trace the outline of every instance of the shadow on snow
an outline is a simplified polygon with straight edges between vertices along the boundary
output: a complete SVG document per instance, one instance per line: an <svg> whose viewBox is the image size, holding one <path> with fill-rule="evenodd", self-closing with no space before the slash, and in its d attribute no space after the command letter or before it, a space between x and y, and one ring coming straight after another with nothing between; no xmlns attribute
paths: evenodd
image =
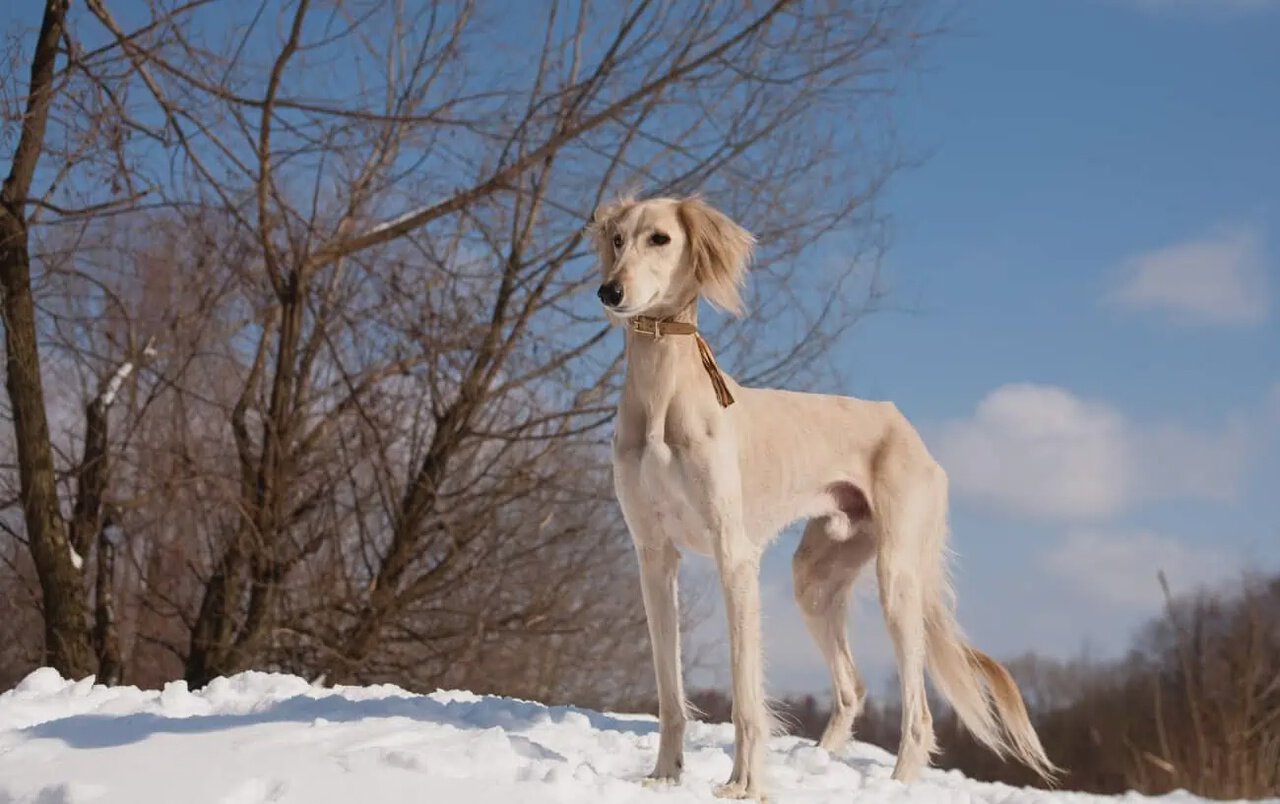
<svg viewBox="0 0 1280 804"><path fill-rule="evenodd" d="M570 714L584 717L593 729L641 735L657 732L657 722L621 718L570 706L549 707L537 703L498 698L483 698L472 701L440 701L425 697L395 697L353 701L337 695L318 697L299 695L274 703L259 711L235 714L219 714L170 717L152 713L141 713L118 716L91 714L74 715L25 728L22 733L32 738L57 739L74 748L89 749L114 747L138 742L159 734L199 734L272 723L307 723L321 719L333 722L350 722L373 718L399 718L445 725L467 730L499 728L512 732L520 732L541 724L563 722Z"/></svg>

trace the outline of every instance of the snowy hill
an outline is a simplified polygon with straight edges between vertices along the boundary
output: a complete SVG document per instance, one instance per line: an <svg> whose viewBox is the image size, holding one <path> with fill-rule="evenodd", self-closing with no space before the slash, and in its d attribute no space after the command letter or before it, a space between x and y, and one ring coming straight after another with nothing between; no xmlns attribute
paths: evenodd
<svg viewBox="0 0 1280 804"><path fill-rule="evenodd" d="M321 689L293 676L249 672L215 682L193 694L179 681L158 692L67 681L43 668L0 697L0 804L82 804L90 802L130 804L303 802L313 804L400 802L528 802L708 802L712 785L726 779L731 765L732 726L691 724L684 780L680 786L651 790L640 783L656 752L656 723L649 717L615 715L456 692L414 695L392 686ZM990 801L1003 804L1084 802L1095 797L1024 790L969 781L955 772L928 771L923 782L906 787L888 779L893 758L881 749L859 744L834 757L805 740L787 737L769 743L772 802ZM1178 793L1163 800L1189 803L1196 798Z"/></svg>

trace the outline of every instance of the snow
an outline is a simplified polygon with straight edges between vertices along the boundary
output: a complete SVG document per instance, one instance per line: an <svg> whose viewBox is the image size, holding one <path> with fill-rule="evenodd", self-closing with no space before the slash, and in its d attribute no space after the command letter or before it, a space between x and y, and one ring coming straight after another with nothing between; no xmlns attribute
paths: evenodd
<svg viewBox="0 0 1280 804"><path fill-rule="evenodd" d="M310 804L405 802L464 802L470 804L577 802L710 802L712 786L726 779L732 765L732 725L691 724L686 742L685 777L679 785L651 789L642 783L656 752L656 724L651 717L610 714L451 691L416 696L395 686L323 688L294 676L253 672L218 679L195 693L179 680L159 691L95 685L92 678L71 682L45 667L0 696L0 804L127 804L304 802ZM921 782L907 786L890 780L891 754L859 743L834 757L803 738L772 738L768 758L773 802L992 802L996 804L1083 804L1102 797L1019 789L970 781L955 772L928 771ZM1162 799L1175 804L1200 801L1182 792Z"/></svg>
<svg viewBox="0 0 1280 804"><path fill-rule="evenodd" d="M134 366L133 362L124 362L117 369L112 376L102 394L102 403L105 407L109 407L113 404L115 399L128 376L133 372Z"/></svg>
<svg viewBox="0 0 1280 804"><path fill-rule="evenodd" d="M362 239L376 236L386 231L397 227L431 209L434 205L428 205L412 209L394 218L390 219L378 224L371 228L362 235Z"/></svg>
<svg viewBox="0 0 1280 804"><path fill-rule="evenodd" d="M104 407L108 408L112 406L123 384L135 369L135 363L131 361L126 361L119 366L101 393L101 402ZM155 347L155 337L151 336L142 350L142 357L148 360L154 358L158 353Z"/></svg>

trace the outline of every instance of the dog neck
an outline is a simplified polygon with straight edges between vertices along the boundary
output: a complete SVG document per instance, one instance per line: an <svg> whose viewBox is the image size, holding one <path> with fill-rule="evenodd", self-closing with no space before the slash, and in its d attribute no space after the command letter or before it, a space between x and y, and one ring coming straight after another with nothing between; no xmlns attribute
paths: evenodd
<svg viewBox="0 0 1280 804"><path fill-rule="evenodd" d="M733 405L734 399L709 347L697 329L697 302L696 298L673 315L664 318L638 317L627 321L626 346L627 367L623 398L647 407L655 405L666 407L679 394L692 394L694 399L705 399L705 389L710 388L720 409Z"/></svg>
<svg viewBox="0 0 1280 804"><path fill-rule="evenodd" d="M663 397L673 393L680 387L686 386L693 373L688 369L697 363L691 359L697 350L693 340L685 334L663 334L663 324L681 324L696 331L698 315L696 299L670 316L660 318L640 317L625 322L626 370L625 384L628 390L651 397L661 389Z"/></svg>

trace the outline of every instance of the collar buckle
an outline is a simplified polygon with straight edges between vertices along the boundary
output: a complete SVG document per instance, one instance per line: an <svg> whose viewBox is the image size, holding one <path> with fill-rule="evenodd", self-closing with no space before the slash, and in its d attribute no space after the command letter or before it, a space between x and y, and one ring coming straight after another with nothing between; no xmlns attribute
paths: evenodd
<svg viewBox="0 0 1280 804"><path fill-rule="evenodd" d="M639 317L632 319L632 329L640 334L648 335L652 337L657 338L662 335L661 328L661 322L656 319L647 317Z"/></svg>

